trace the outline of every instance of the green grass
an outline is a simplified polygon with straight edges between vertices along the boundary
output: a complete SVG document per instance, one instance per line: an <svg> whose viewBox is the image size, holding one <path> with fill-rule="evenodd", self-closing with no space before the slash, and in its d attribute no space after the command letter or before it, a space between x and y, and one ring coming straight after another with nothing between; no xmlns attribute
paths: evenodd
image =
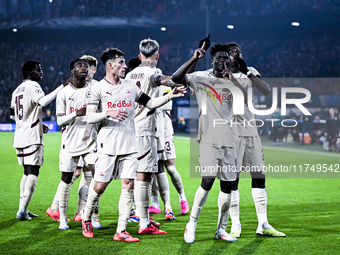
<svg viewBox="0 0 340 255"><path fill-rule="evenodd" d="M0 145L2 165L0 172L2 177L0 181L0 254L228 254L338 254L340 250L340 178L295 178L291 175L286 178L267 178L266 183L268 195L268 220L275 228L287 234L286 238L273 238L256 236L257 219L251 193L250 178L241 178L239 187L241 200L240 205L242 229L242 235L238 242L227 242L213 239L217 221L217 197L219 189L218 183L215 184L203 209L198 224L195 244L186 244L182 238L189 215L180 216L180 208L175 188L170 184L172 204L177 220L169 223L163 219L163 214L154 216L155 220L161 222L162 228L169 233L165 236L141 236L137 234L138 227L137 223L128 223L128 230L132 235L140 238L140 243L128 243L112 241L117 222L118 212L118 201L120 194L120 181L113 181L104 194L100 202L100 210L102 229L95 230L95 238L87 239L82 236L81 223L71 220L69 230L63 231L58 229L59 224L46 216L45 212L52 202L61 174L58 169L58 157L61 133L52 133L45 135L45 162L38 179L37 188L29 207L32 212L39 214L39 217L29 221L17 221L15 217L19 201L19 183L24 169L17 164L15 151L12 147L13 133L0 132ZM266 164L278 165L283 164L333 164L340 163L338 155L334 153L328 155L320 149L312 151L310 146L300 147L277 147L266 145L264 149ZM187 138L177 136L175 140L177 153L176 166L182 177L187 198L191 207L195 192L201 180L197 178L190 178L190 143ZM71 190L68 212L68 216L72 220L77 204L77 191L79 179ZM311 173L308 177L317 177Z"/></svg>

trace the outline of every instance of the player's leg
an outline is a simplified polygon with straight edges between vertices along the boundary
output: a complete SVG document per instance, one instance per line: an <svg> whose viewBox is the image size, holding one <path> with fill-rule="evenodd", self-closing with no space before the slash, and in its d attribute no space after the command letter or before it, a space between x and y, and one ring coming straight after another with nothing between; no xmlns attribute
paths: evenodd
<svg viewBox="0 0 340 255"><path fill-rule="evenodd" d="M61 180L58 187L58 196L59 204L60 222L59 229L65 230L64 229L69 229L67 222L68 222L67 215L67 211L69 196L72 183L73 172L62 172L62 175Z"/></svg>
<svg viewBox="0 0 340 255"><path fill-rule="evenodd" d="M154 178L152 178L151 185L151 205L149 207L149 213L160 213L161 211L159 203L159 190L157 181L157 177L156 179L154 175Z"/></svg>

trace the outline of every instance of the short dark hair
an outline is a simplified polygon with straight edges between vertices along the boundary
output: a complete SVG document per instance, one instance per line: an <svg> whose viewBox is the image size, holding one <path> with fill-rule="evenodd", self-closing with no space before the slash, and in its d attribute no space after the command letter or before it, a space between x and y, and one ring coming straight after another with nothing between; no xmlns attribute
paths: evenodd
<svg viewBox="0 0 340 255"><path fill-rule="evenodd" d="M228 53L229 51L229 47L225 44L214 44L210 49L211 59L215 57L213 56L215 56L217 52L223 51Z"/></svg>
<svg viewBox="0 0 340 255"><path fill-rule="evenodd" d="M22 74L24 79L27 79L29 75L30 72L34 70L33 69L37 66L35 65L41 65L40 62L39 62L35 60L30 60L26 61L22 67Z"/></svg>
<svg viewBox="0 0 340 255"><path fill-rule="evenodd" d="M116 48L108 48L104 51L103 51L100 57L101 60L105 67L108 60L115 60L116 58L123 57L125 58L125 54L120 50Z"/></svg>
<svg viewBox="0 0 340 255"><path fill-rule="evenodd" d="M76 58L75 60L71 61L69 65L69 69L70 71L74 69L74 66L76 62L81 61L85 61L86 63L88 62L84 59L80 58Z"/></svg>
<svg viewBox="0 0 340 255"><path fill-rule="evenodd" d="M236 43L234 42L230 42L226 44L228 47L229 49L228 50L229 52L230 48L234 46L239 48L241 51L241 47Z"/></svg>

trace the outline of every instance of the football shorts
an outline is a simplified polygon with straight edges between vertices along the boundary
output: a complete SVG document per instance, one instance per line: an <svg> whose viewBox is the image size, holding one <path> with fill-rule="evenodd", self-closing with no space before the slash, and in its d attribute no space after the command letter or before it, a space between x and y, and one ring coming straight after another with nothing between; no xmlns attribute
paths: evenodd
<svg viewBox="0 0 340 255"><path fill-rule="evenodd" d="M23 148L16 148L17 157L19 165L29 165L42 166L43 164L43 162L44 146L41 144L37 145L33 145Z"/></svg>

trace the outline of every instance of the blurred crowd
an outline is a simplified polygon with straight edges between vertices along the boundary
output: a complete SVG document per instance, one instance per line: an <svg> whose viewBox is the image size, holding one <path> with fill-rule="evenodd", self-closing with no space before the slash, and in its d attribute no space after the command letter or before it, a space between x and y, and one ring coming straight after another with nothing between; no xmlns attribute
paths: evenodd
<svg viewBox="0 0 340 255"><path fill-rule="evenodd" d="M153 1L147 0L135 0L129 1L107 0L98 1L84 0L63 0L57 1L35 0L23 0L19 1L13 0L0 0L0 13L8 18L15 17L23 17L32 18L41 15L40 18L56 18L65 17L69 18L74 17L78 18L89 17L141 17L164 18L172 18L194 16L201 16L208 8L210 15L217 16L230 15L271 14L286 12L302 11L306 12L317 11L335 11L340 9L340 0L299 0L301 1L288 0L284 1L280 0L271 0L267 1L255 0L235 1L237 0L217 0L213 1L201 0L196 1L164 0Z"/></svg>

